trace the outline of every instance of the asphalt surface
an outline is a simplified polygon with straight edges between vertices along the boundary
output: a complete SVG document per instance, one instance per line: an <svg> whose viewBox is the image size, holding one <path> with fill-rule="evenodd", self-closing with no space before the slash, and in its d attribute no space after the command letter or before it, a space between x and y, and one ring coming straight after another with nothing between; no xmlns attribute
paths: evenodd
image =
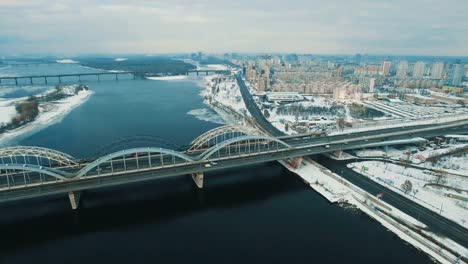
<svg viewBox="0 0 468 264"><path fill-rule="evenodd" d="M254 101L248 89L245 84L240 75L236 75L236 78L239 85L242 96L247 108L250 113L256 120L258 124L259 125L266 131L267 131L272 135L276 137L285 135L285 134L272 125L264 116L261 111L257 105Z"/></svg>

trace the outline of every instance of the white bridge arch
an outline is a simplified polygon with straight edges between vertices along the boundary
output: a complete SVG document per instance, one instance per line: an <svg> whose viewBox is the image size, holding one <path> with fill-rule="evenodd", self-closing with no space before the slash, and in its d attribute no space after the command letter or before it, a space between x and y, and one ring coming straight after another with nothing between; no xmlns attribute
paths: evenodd
<svg viewBox="0 0 468 264"><path fill-rule="evenodd" d="M31 158L35 162L40 166L43 159L48 160L48 164L44 164L44 166L51 166L53 162L63 166L70 166L78 164L76 160L71 156L62 152L50 149L38 147L24 146L15 146L13 147L0 148L0 163L4 164L11 163L20 164L19 161L23 161L24 164L31 164Z"/></svg>
<svg viewBox="0 0 468 264"><path fill-rule="evenodd" d="M258 130L246 127L226 125L219 127L215 128L204 133L192 141L190 145L191 145L187 152L193 152L197 151L202 150L206 147L210 147L217 144L230 139L237 137L249 135L264 135Z"/></svg>
<svg viewBox="0 0 468 264"><path fill-rule="evenodd" d="M147 148L136 148L124 150L109 154L94 161L90 163L83 168L77 173L75 177L78 178L83 177L87 173L103 164L107 163L116 158L123 157L130 155L137 155L142 153L144 154L148 154L148 157L151 161L151 154L155 154L155 153L163 155L168 155L174 158L176 157L181 159L187 162L193 162L194 160L189 156L183 153L172 150L161 148L155 148L149 147Z"/></svg>
<svg viewBox="0 0 468 264"><path fill-rule="evenodd" d="M274 137L264 136L261 135L257 136L243 136L230 139L217 144L199 155L198 160L207 160L213 155L220 152L221 150L226 148L229 152L231 146L237 144L240 148L240 143L245 142L244 147L249 149L252 145L255 151L256 144L258 146L257 150L259 150L261 145L265 146L267 149L270 147L269 143L276 143L276 147L279 148L280 145L287 148L292 148L292 146ZM254 153L256 152L249 152L250 153Z"/></svg>

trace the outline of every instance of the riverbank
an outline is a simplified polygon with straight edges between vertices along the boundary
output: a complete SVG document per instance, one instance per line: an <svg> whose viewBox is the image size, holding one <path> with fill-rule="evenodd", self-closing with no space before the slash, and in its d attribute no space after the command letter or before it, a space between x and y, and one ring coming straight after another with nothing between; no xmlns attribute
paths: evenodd
<svg viewBox="0 0 468 264"><path fill-rule="evenodd" d="M89 90L81 90L75 95L63 99L39 104L39 113L35 120L15 129L0 134L0 146L5 146L13 144L23 138L27 136L35 133L51 125L59 122L74 109L86 102L94 92ZM4 104L11 104L14 101L18 101L18 99L13 100L9 100ZM10 116L5 115L7 118L17 114L12 114L10 109ZM10 105L5 106L11 108Z"/></svg>

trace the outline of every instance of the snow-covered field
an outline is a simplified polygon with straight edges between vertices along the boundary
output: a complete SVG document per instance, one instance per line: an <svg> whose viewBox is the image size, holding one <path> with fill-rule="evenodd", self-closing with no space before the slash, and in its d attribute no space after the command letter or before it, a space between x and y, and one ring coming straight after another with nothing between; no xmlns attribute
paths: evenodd
<svg viewBox="0 0 468 264"><path fill-rule="evenodd" d="M6 124L10 122L16 115L17 113L14 103L17 100L7 100L0 98L0 126L1 128L2 124Z"/></svg>
<svg viewBox="0 0 468 264"><path fill-rule="evenodd" d="M443 157L439 160L433 164L431 164L431 167L448 171L453 173L466 175L468 178L468 155L466 152L465 154L457 156L447 156Z"/></svg>
<svg viewBox="0 0 468 264"><path fill-rule="evenodd" d="M412 231L408 226L419 229L425 229L426 225L409 216L392 206L371 196L358 187L354 186L345 180L315 162L306 160L299 169L294 169L285 162L281 162L286 168L300 176L309 185L328 200L332 202L345 202L356 207L363 212L376 220L399 237L421 250L425 252L441 263L452 263L460 254L466 256L467 250L466 248L448 239L440 237L432 233L426 232L424 233L439 243L438 245L430 241L426 238ZM443 245L458 253L455 256L439 246Z"/></svg>
<svg viewBox="0 0 468 264"><path fill-rule="evenodd" d="M179 80L183 80L187 79L187 76L185 75L179 75L175 76L169 76L153 77L147 77L145 78L151 80L168 81Z"/></svg>
<svg viewBox="0 0 468 264"><path fill-rule="evenodd" d="M220 75L213 75L205 78L206 88L199 94L205 98L209 101L208 97L219 103L232 109L238 113L245 116L249 116L250 115L246 107L241 94L240 89L234 77L230 76L228 77Z"/></svg>
<svg viewBox="0 0 468 264"><path fill-rule="evenodd" d="M468 178L448 176L442 177L421 169L411 168L406 168L402 166L390 163L386 163L381 161L366 161L354 163L351 165L354 170L391 189L420 204L425 207L446 217L458 223L468 229L468 202L461 199L454 198L449 196L445 189L432 186L438 183L453 189L450 190L466 190L458 193L458 196L468 198L468 189L467 191L468 182ZM408 180L412 188L405 189L404 184Z"/></svg>
<svg viewBox="0 0 468 264"><path fill-rule="evenodd" d="M9 145L13 141L35 133L51 125L59 122L69 113L75 108L86 102L89 98L94 92L87 90L79 91L77 95L71 96L64 99L52 102L41 104L39 107L39 114L34 121L18 128L4 133L0 135L0 146L5 145Z"/></svg>

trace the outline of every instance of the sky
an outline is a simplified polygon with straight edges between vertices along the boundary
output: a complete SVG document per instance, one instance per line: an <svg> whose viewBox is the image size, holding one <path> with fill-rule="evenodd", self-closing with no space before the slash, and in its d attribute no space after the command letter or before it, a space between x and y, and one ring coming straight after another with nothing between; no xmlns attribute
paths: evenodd
<svg viewBox="0 0 468 264"><path fill-rule="evenodd" d="M172 53L201 51L209 53L240 52L339 54L370 53L375 54L468 56L468 0L252 0L131 0L94 0L0 0L0 56L28 54L77 55L96 53L116 54L143 53Z"/></svg>

